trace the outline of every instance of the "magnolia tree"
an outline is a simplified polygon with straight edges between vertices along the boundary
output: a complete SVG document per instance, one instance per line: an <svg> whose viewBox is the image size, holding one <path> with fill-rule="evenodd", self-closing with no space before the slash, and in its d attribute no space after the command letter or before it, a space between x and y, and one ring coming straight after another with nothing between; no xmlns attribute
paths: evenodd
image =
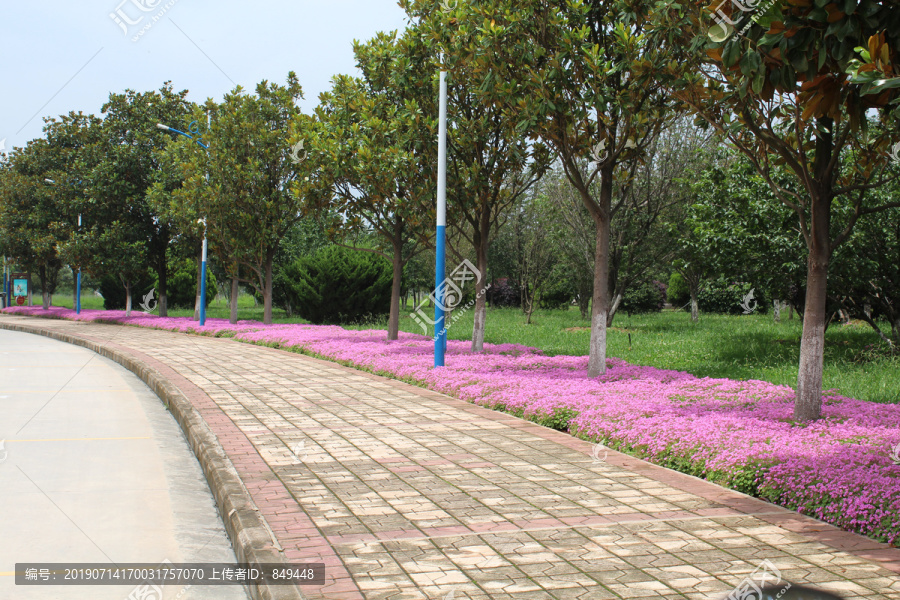
<svg viewBox="0 0 900 600"><path fill-rule="evenodd" d="M91 172L100 157L99 144L102 139L100 120L92 115L73 113L55 118L45 118L45 138L29 142L25 148L17 148L7 157L0 175L0 187L3 191L0 206L0 226L6 253L16 257L19 263L40 276L44 308L48 307L60 267L67 262L75 270L93 265L91 245L78 227L79 216L84 214L85 221L98 222L95 215L97 203L87 193Z"/></svg>
<svg viewBox="0 0 900 600"><path fill-rule="evenodd" d="M434 195L436 158L433 141L436 131L435 118L429 115L433 99L429 97L433 79L423 47L408 36L398 39L395 34L380 34L366 44L355 43L354 50L363 77L336 76L330 91L321 95L317 127L299 140L319 167L318 180L331 186L333 193L303 193L306 211L326 220L330 239L360 251L376 253L389 259L393 270L392 287L388 326L388 340L398 340L403 268L425 248L433 223L431 204ZM375 244L365 243L371 233L379 241Z"/></svg>
<svg viewBox="0 0 900 600"><path fill-rule="evenodd" d="M170 151L186 153L183 168L184 186L172 192L173 199L184 213L198 216L208 234L211 249L218 253L229 275L250 284L264 298L264 323L271 323L273 315L273 262L283 237L302 217L302 189L298 197L295 183L310 176L314 168L311 161L298 161L290 140L311 125L311 117L302 115L297 103L303 94L295 74L290 72L285 86L263 81L257 86L255 94L247 94L239 88L227 95L221 104L206 103L211 126L202 136L208 151L184 139L173 139L169 145L180 144L184 147ZM199 109L193 116L198 123L197 132L204 130L204 114Z"/></svg>
<svg viewBox="0 0 900 600"><path fill-rule="evenodd" d="M431 73L434 78L439 63L447 70L448 108L447 201L451 240L456 242L447 244L460 260L466 257L458 251L465 247L474 250L476 267L482 275L476 282L471 351L483 351L487 315L486 292L490 246L508 211L538 181L549 165L549 153L543 144L530 142L508 110L502 103L486 102L480 93L494 84L491 72L478 68L474 63L458 60L452 55L439 56L440 49L457 43L455 24L448 22L454 13L446 3L443 11L430 11L412 3L405 5L416 22L406 34L424 44L434 66Z"/></svg>
<svg viewBox="0 0 900 600"><path fill-rule="evenodd" d="M750 160L777 196L796 213L808 251L806 298L794 418L803 421L816 420L821 413L828 270L834 250L849 238L858 220L864 215L889 209L896 201L878 199L871 192L898 176L888 154L899 133L886 122L875 128L868 123L878 115L883 122L889 113L884 110L900 91L897 87L870 87L850 81L846 72L856 58L855 48L863 46L896 73L900 35L900 5L872 1L832 3L824 2L767 3L758 14L745 14L737 3L723 3L714 14L703 3L671 4L654 14L657 44L692 49L682 60L667 64L671 90ZM783 185L774 173L787 172L794 178L794 186Z"/></svg>
<svg viewBox="0 0 900 600"><path fill-rule="evenodd" d="M0 232L3 254L13 256L17 264L39 276L42 293L42 303L44 310L49 307L52 294L56 286L62 262L57 251L58 244L67 237L67 230L70 225L59 213L51 187L43 179L52 159L46 139L31 140L24 148L15 149L0 166L0 195L4 199L0 205Z"/></svg>
<svg viewBox="0 0 900 600"><path fill-rule="evenodd" d="M160 167L160 154L169 140L156 127L156 123L181 123L193 108L186 100L187 90L175 92L167 82L159 91L139 93L129 90L121 94L110 94L108 102L103 106L104 116L99 150L102 155L89 175L90 193L98 209L91 223L97 227L88 230L86 240L92 244L95 270L118 276L126 290L126 311L130 312L132 304L131 287L149 268L157 272L160 316L165 316L167 311L167 249L177 232L172 221L161 217L148 200L148 192L155 181Z"/></svg>
<svg viewBox="0 0 900 600"><path fill-rule="evenodd" d="M643 34L650 2L585 2L578 0L561 4L544 0L488 0L476 3L459 3L445 16L446 26L453 34L442 36L441 46L451 71L463 68L477 83L477 93L483 105L503 107L502 118L512 121L520 135L544 142L556 155L594 223L594 281L588 375L595 378L606 371L607 320L610 309L609 277L610 225L618 208L614 200L615 174L640 154L672 115L673 104L663 87L652 77L655 68L668 62L667 47L649 43ZM408 1L414 12L424 14L439 8L436 1Z"/></svg>

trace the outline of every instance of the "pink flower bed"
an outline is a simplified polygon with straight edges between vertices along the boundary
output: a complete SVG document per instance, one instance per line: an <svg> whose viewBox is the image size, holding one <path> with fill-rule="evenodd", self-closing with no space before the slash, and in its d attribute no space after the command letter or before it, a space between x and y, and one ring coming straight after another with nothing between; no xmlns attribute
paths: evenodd
<svg viewBox="0 0 900 600"><path fill-rule="evenodd" d="M485 406L506 411L642 457L759 496L842 527L897 545L900 540L900 468L891 458L892 448L900 448L900 406L869 403L826 392L822 419L805 427L792 424L794 390L762 381L697 378L687 373L631 365L619 359L609 359L607 375L594 379L587 378L587 357L545 356L537 349L512 344L488 345L483 353L471 354L468 342L449 341L447 367L433 370L432 339L402 332L397 342L387 342L383 330L353 331L334 326L263 324L247 320L231 326L226 320L208 319L201 333L197 323L187 318L161 318L140 313L125 318L123 311L83 311L79 317L69 309L11 308L8 313L114 323L210 335L227 335L241 341L290 348L411 382Z"/></svg>

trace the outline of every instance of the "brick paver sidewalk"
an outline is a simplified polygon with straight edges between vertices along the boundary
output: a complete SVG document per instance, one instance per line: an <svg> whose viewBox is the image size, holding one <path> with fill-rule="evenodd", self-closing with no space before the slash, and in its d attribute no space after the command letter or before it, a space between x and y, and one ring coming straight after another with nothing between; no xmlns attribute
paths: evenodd
<svg viewBox="0 0 900 600"><path fill-rule="evenodd" d="M610 451L592 452L591 445L554 431L438 394L300 355L226 340L115 326L3 316L0 322L38 327L98 341L131 354L177 386L202 414L229 456L289 561L327 563L327 585L302 588L309 599L482 600L657 598L721 599L759 568L778 571L785 581L816 585L851 598L900 599L900 552L735 492Z"/></svg>

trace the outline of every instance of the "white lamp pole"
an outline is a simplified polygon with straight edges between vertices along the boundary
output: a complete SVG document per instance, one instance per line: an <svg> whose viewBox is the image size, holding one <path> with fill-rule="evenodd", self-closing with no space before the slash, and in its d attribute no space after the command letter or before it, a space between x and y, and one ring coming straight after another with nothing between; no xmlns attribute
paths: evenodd
<svg viewBox="0 0 900 600"><path fill-rule="evenodd" d="M445 366L445 358L447 334L443 304L445 293L446 221L446 185L447 151L447 72L441 69L440 76L438 162L436 242L435 303L435 331L434 364L435 368Z"/></svg>

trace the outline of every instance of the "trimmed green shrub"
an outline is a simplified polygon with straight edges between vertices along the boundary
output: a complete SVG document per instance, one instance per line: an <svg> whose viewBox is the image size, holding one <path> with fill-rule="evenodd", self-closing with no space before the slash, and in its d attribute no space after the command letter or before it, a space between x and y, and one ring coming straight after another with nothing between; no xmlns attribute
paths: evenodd
<svg viewBox="0 0 900 600"><path fill-rule="evenodd" d="M673 307L678 308L685 306L690 302L690 289L688 284L679 272L673 272L669 280L667 295L667 300Z"/></svg>
<svg viewBox="0 0 900 600"><path fill-rule="evenodd" d="M626 290L623 300L621 310L630 314L636 314L658 312L662 311L666 301L667 285L658 281L639 283Z"/></svg>
<svg viewBox="0 0 900 600"><path fill-rule="evenodd" d="M759 289L754 289L752 284L731 282L723 278L706 282L702 285L698 297L700 310L704 312L737 315L744 314L745 310L742 305L750 292L754 291L754 298L747 303L752 309L755 305L755 312L766 313L768 309L768 304Z"/></svg>
<svg viewBox="0 0 900 600"><path fill-rule="evenodd" d="M303 257L286 266L278 280L279 290L273 294L283 302L288 302L299 316L313 323L347 323L383 317L389 313L392 281L392 266L385 258L371 253L356 251L338 246L331 246L320 250L310 257Z"/></svg>
<svg viewBox="0 0 900 600"><path fill-rule="evenodd" d="M575 292L567 286L567 282L558 282L543 291L538 305L542 309L568 309L575 296Z"/></svg>
<svg viewBox="0 0 900 600"><path fill-rule="evenodd" d="M195 262L188 259L183 259L176 262L170 262L167 283L167 308L176 308L192 309L195 305L195 300L197 276L197 267ZM218 293L218 287L216 278L211 269L207 267L207 287L206 302L208 306ZM153 284L156 290L157 299L159 292L158 277L154 277Z"/></svg>

